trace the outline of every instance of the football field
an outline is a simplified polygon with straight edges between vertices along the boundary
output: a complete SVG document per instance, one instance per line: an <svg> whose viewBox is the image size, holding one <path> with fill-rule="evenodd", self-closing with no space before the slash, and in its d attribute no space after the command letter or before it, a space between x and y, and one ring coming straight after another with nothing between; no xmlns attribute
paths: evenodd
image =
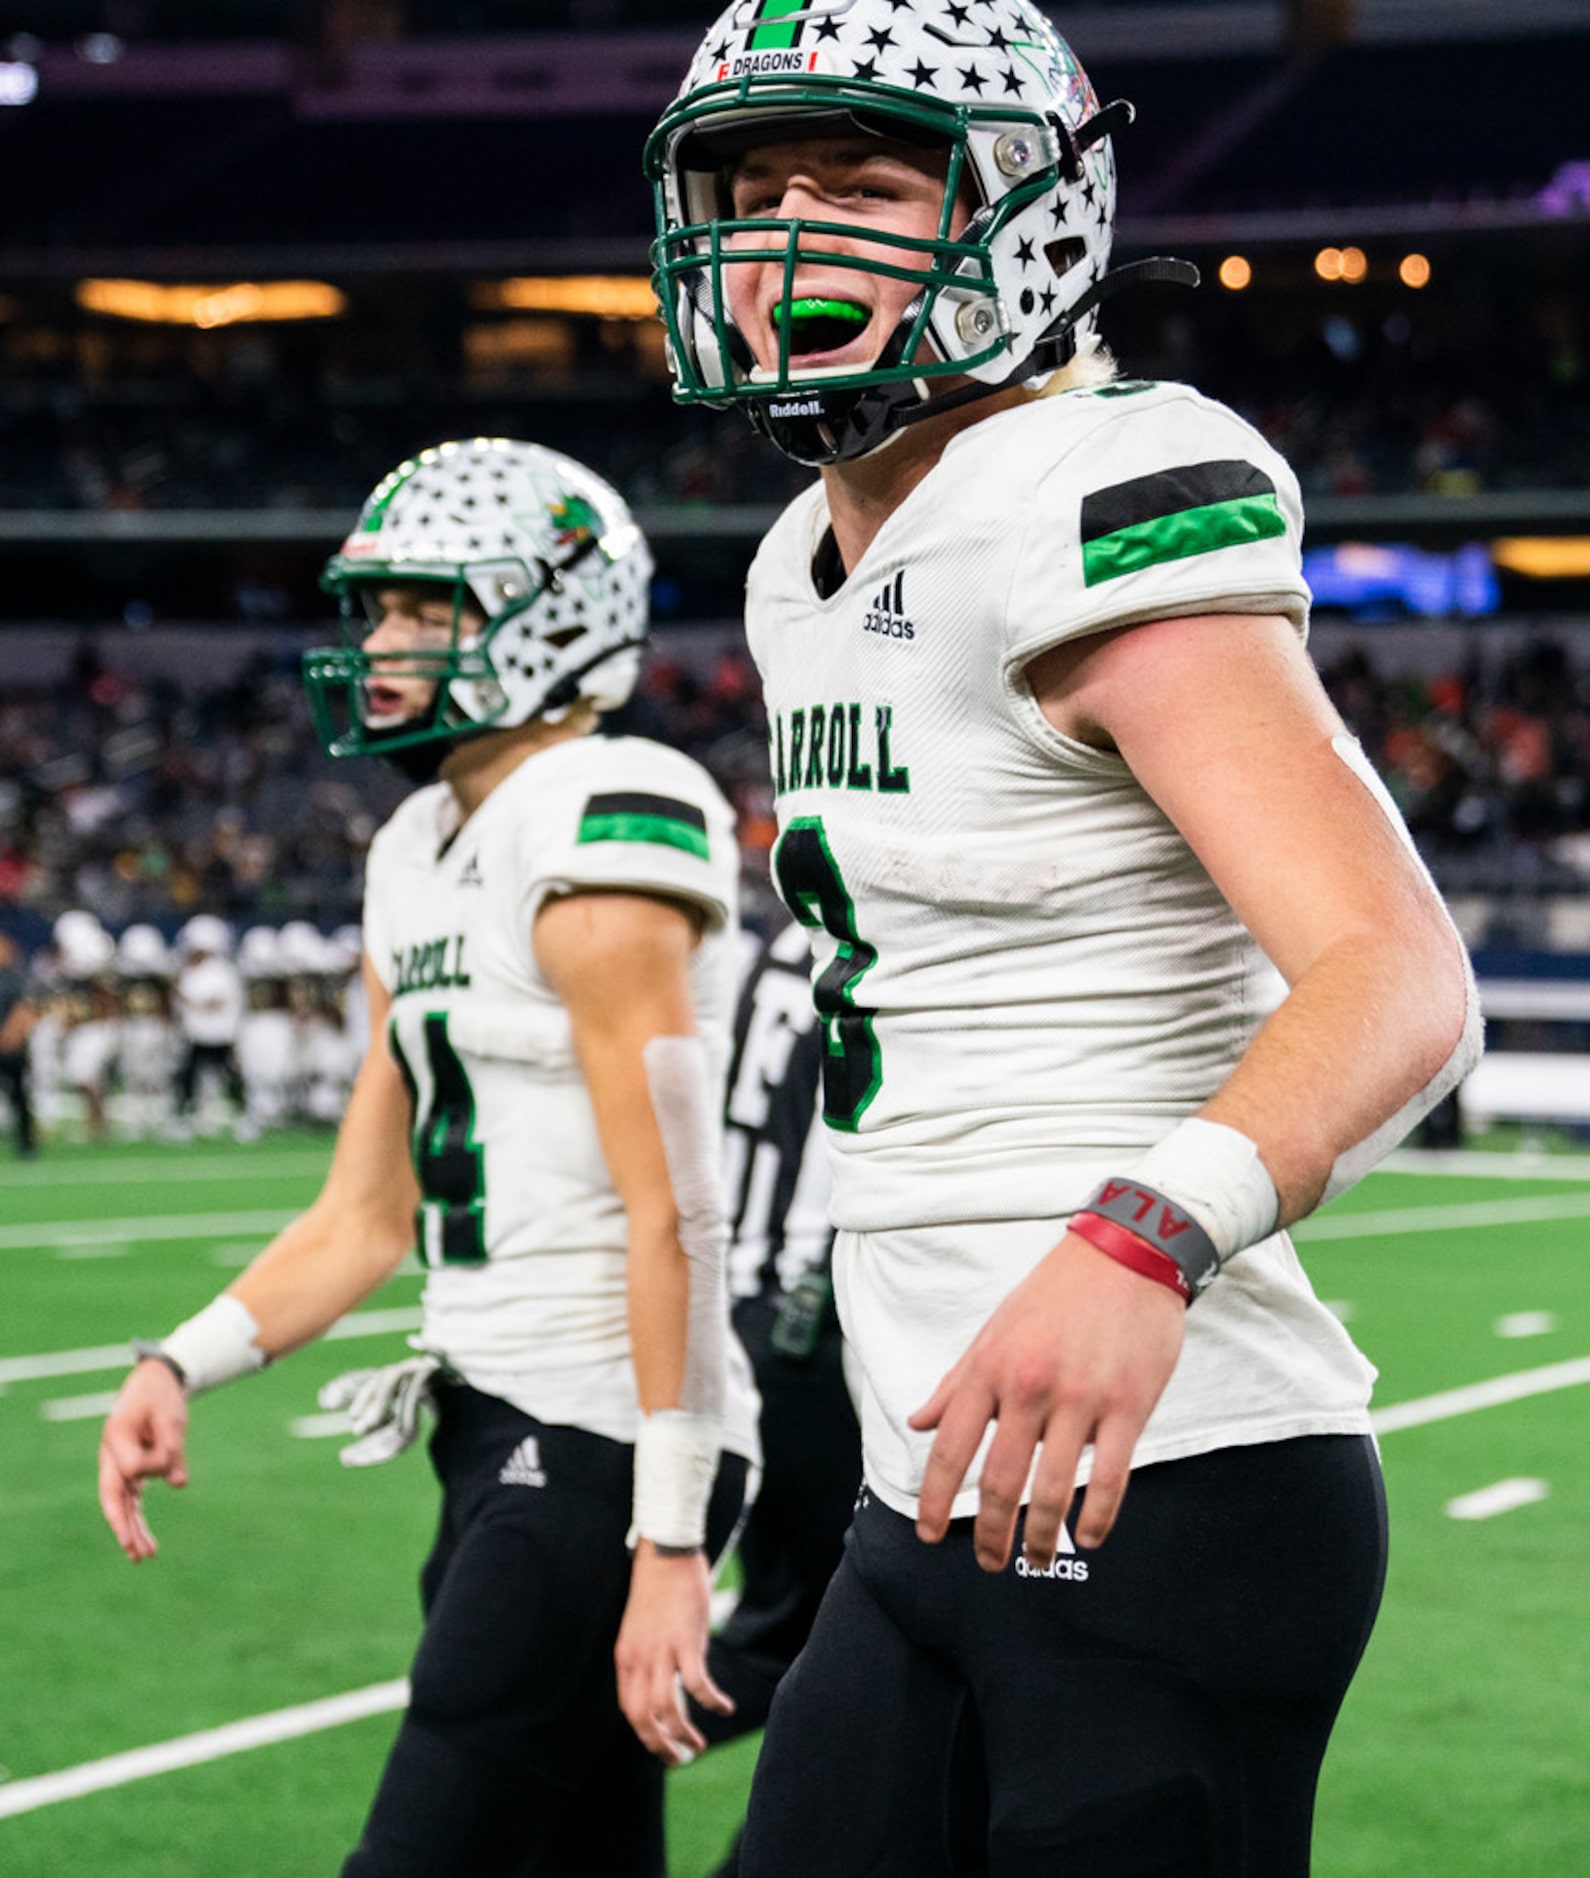
<svg viewBox="0 0 1590 1878"><path fill-rule="evenodd" d="M435 1513L434 1487L419 1447L388 1467L350 1472L336 1462L340 1423L317 1410L316 1389L341 1369L394 1359L417 1319L418 1273L403 1273L324 1343L195 1406L188 1490L148 1493L160 1557L134 1569L104 1529L93 1490L98 1428L135 1335L157 1335L206 1301L274 1228L313 1196L330 1150L324 1139L277 1137L255 1145L54 1147L32 1165L0 1160L0 1610L0 1873L10 1878L295 1878L334 1873L356 1834L395 1722L418 1620L415 1581ZM1393 1522L1387 1602L1326 1763L1317 1834L1316 1878L1585 1878L1590 1861L1590 1156L1476 1153L1401 1157L1297 1233L1312 1278L1381 1370L1376 1400ZM756 1749L748 1742L671 1776L670 1839L673 1878L705 1878L733 1831Z"/></svg>

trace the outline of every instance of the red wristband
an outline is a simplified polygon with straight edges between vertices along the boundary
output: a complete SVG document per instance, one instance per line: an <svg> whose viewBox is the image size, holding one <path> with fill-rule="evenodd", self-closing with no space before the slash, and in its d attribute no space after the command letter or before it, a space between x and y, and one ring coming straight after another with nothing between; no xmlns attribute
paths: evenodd
<svg viewBox="0 0 1590 1878"><path fill-rule="evenodd" d="M1117 1222L1090 1211L1081 1211L1071 1216L1068 1229L1108 1256L1138 1273L1172 1289L1188 1304L1192 1295L1187 1279L1175 1261Z"/></svg>

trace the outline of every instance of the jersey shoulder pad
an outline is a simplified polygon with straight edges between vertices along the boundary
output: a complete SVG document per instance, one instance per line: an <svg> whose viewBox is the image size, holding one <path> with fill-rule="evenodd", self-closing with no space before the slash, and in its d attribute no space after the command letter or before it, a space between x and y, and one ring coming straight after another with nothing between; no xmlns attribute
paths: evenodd
<svg viewBox="0 0 1590 1878"><path fill-rule="evenodd" d="M1251 425L1227 407L1183 385L1147 385L1138 391L1129 383L1072 393L1056 400L1071 421L1055 428L1056 455L1039 480L1017 573L1018 593L1054 595L1042 618L1023 607L1013 619L1013 655L1022 659L1063 640L1157 618L1222 611L1282 614L1302 630L1310 598L1301 573L1302 510L1297 482L1286 462Z"/></svg>
<svg viewBox="0 0 1590 1878"><path fill-rule="evenodd" d="M549 855L544 893L596 886L663 893L699 906L715 930L736 917L739 864L733 813L707 771L682 753L640 738L592 739L582 750L583 761L568 766L559 787L559 835Z"/></svg>

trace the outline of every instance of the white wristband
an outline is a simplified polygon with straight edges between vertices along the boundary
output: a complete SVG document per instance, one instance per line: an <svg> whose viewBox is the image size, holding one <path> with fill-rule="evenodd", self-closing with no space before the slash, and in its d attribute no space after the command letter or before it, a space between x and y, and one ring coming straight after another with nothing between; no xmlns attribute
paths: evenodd
<svg viewBox="0 0 1590 1878"><path fill-rule="evenodd" d="M225 1292L163 1339L160 1347L181 1369L189 1396L199 1394L262 1368L268 1359L255 1342L260 1327L247 1307L237 1297Z"/></svg>
<svg viewBox="0 0 1590 1878"><path fill-rule="evenodd" d="M669 1548L698 1548L705 1545L707 1510L717 1470L721 1433L717 1419L672 1409L640 1415L635 1445L631 1545L640 1537Z"/></svg>
<svg viewBox="0 0 1590 1878"><path fill-rule="evenodd" d="M1209 1234L1222 1263L1274 1232L1279 1209L1278 1194L1251 1138L1232 1127L1196 1118L1183 1120L1131 1166L1130 1173L1183 1208Z"/></svg>

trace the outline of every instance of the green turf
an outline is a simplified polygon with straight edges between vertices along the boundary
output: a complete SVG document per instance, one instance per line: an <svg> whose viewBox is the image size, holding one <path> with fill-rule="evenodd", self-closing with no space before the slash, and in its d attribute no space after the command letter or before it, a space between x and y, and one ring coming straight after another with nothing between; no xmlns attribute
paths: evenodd
<svg viewBox="0 0 1590 1878"><path fill-rule="evenodd" d="M289 1424L316 1411L315 1389L339 1369L399 1354L402 1335L323 1345L195 1406L190 1489L149 1493L161 1557L135 1570L113 1548L92 1496L98 1418L43 1420L43 1404L112 1390L115 1370L9 1382L0 1393L0 1609L0 1765L12 1781L401 1676L419 1629L415 1580L436 1510L432 1484L418 1450L390 1467L352 1474L336 1463L336 1439L295 1439ZM1583 1465L1587 1391L1577 1387L1384 1437L1394 1547L1386 1605L1327 1762L1320 1803L1316 1878L1583 1878L1590 1805L1590 1599L1582 1558L1590 1538L1590 1492ZM91 1258L24 1241L27 1226L102 1233L102 1222L283 1213L311 1197L330 1144L306 1136L258 1144L58 1150L29 1168L0 1163L1 1359L100 1346L164 1328L210 1298L257 1235L215 1223L205 1236L97 1245ZM7 1878L301 1877L335 1872L361 1820L397 1717L386 1714L0 1820L0 1871ZM1353 1333L1382 1370L1376 1403L1391 1403L1590 1354L1590 1297L1583 1279L1590 1218L1303 1241L1301 1251L1321 1294L1350 1308ZM748 1740L671 1777L672 1878L706 1878L734 1831L756 1751ZM1378 1174L1321 1218L1420 1209L1580 1192L1583 1165L1564 1162L1562 1173L1529 1180ZM1513 1475L1548 1480L1550 1498L1485 1522L1456 1522L1443 1511L1451 1498ZM1497 1336L1496 1319L1521 1311L1555 1312L1557 1329L1519 1340ZM414 1304L419 1281L402 1274L368 1308Z"/></svg>

